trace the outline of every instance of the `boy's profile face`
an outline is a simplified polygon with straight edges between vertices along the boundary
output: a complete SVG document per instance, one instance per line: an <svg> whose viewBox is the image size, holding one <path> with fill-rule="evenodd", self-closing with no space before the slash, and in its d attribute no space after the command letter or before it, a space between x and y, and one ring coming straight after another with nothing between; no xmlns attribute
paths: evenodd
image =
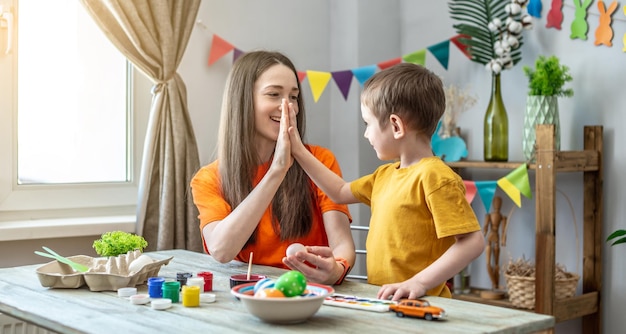
<svg viewBox="0 0 626 334"><path fill-rule="evenodd" d="M392 128L389 121L382 129L377 118L370 109L370 108L363 104L361 104L361 114L366 127L364 134L376 152L378 159L383 160L396 160L399 154L394 143L394 138Z"/></svg>

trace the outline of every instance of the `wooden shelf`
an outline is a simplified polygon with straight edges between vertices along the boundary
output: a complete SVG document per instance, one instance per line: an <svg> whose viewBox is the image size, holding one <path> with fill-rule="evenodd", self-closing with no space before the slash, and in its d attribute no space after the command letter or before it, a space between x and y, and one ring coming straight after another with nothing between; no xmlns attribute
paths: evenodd
<svg viewBox="0 0 626 334"><path fill-rule="evenodd" d="M598 292L592 292L585 294L571 297L571 298L560 299L555 301L555 310L554 315L557 323L564 321L578 318L584 316L593 314L598 311ZM534 309L526 309L518 308L511 303L508 299L508 294L501 300L485 299L480 296L480 291L484 289L472 288L472 291L468 294L453 294L453 298L456 299L484 304L527 311L531 312L535 312Z"/></svg>
<svg viewBox="0 0 626 334"><path fill-rule="evenodd" d="M556 172L573 172L598 171L600 167L600 152L593 150L589 150L587 151L561 151L555 152L555 156ZM478 169L515 169L526 162L491 162L467 160L446 163L451 167L455 169L471 168ZM531 170L535 170L537 168L537 164L533 163L529 163L527 167Z"/></svg>
<svg viewBox="0 0 626 334"><path fill-rule="evenodd" d="M536 163L527 165L529 169L535 170L535 199L536 203L535 242L536 281L535 286L535 306L533 312L551 315L559 322L582 317L584 333L602 333L600 295L602 280L602 262L603 186L602 160L603 144L603 126L584 126L584 149L579 151L554 151L554 125L538 125L536 129ZM583 270L582 277L583 291L582 295L556 300L555 295L555 256L556 174L561 172L583 172ZM454 169L515 169L526 162L504 162L460 161L447 164ZM453 298L504 307L515 308L508 300L489 300L481 298L478 291L474 288L470 294L453 295Z"/></svg>

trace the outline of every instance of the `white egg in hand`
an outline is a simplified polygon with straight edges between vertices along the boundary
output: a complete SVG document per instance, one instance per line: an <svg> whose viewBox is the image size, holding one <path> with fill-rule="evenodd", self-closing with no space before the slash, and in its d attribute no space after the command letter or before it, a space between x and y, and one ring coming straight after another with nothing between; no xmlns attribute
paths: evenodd
<svg viewBox="0 0 626 334"><path fill-rule="evenodd" d="M294 243L287 247L286 254L287 256L294 255L298 252L300 251L305 252L307 252L307 250L305 246L299 243Z"/></svg>

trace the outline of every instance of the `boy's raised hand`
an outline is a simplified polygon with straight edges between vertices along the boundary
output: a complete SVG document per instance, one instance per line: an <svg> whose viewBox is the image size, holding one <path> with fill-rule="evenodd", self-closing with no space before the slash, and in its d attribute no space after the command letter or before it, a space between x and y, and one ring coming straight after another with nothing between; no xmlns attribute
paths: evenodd
<svg viewBox="0 0 626 334"><path fill-rule="evenodd" d="M288 127L288 132L291 145L291 154L295 155L302 150L306 149L303 144L297 127L297 120L295 110L291 102L288 109L289 113L288 122L289 126Z"/></svg>

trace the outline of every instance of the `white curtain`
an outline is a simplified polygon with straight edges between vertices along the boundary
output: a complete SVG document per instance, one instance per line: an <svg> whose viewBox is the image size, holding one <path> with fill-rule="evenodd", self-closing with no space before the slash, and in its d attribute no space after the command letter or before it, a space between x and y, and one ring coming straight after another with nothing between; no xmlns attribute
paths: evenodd
<svg viewBox="0 0 626 334"><path fill-rule="evenodd" d="M199 167L199 158L197 144L188 112L186 86L176 71L186 48L198 11L200 0L80 0L96 22L112 42L129 60L132 64L151 79L154 84L152 90L153 96L141 170L137 214L137 233L143 236L148 242L147 250L180 249L202 251L200 232L197 220L197 210L191 199L188 185L190 180Z"/></svg>

